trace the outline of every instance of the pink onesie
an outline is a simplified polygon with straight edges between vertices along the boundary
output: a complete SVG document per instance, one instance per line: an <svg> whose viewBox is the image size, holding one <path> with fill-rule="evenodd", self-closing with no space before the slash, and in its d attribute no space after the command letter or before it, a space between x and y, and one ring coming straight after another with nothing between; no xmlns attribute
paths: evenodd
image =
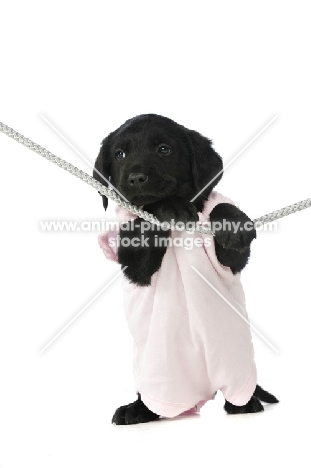
<svg viewBox="0 0 311 468"><path fill-rule="evenodd" d="M184 231L172 230L171 237L174 243L168 246L160 268L152 277L151 286L136 286L123 276L124 305L129 329L134 339L134 357L133 366L136 390L147 407L156 414L167 417L174 417L182 413L197 411L220 390L228 401L237 406L245 405L251 397L256 387L257 379L252 340L249 325L224 301L223 296L247 319L244 294L239 274L233 275L230 268L220 264L215 253L213 238L199 233L189 234ZM99 243L107 258L117 262L117 249L114 242L118 234L118 230L111 230L99 235ZM209 213L219 203L233 203L232 201L213 190L199 215L200 222L209 221ZM186 237L201 238L212 245L195 246L190 250L181 245ZM117 213L120 221L130 220L136 217L118 206ZM190 267L195 267L221 295L221 297Z"/></svg>

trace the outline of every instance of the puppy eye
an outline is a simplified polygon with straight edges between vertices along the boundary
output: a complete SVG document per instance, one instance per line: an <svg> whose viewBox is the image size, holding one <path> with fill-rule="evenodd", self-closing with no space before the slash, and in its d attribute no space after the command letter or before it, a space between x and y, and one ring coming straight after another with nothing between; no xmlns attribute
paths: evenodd
<svg viewBox="0 0 311 468"><path fill-rule="evenodd" d="M172 153L172 149L166 145L160 145L158 149L158 153L159 153L163 155L167 155L171 153Z"/></svg>
<svg viewBox="0 0 311 468"><path fill-rule="evenodd" d="M115 155L116 158L120 160L124 158L125 158L125 152L122 150L116 150Z"/></svg>

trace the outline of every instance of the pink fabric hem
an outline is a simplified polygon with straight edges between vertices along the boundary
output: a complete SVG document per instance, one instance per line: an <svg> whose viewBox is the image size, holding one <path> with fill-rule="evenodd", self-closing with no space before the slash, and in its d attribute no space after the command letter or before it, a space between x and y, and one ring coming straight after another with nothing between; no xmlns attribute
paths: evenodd
<svg viewBox="0 0 311 468"><path fill-rule="evenodd" d="M254 392L257 384L257 375L255 363L253 362L252 370L250 375L245 385L237 394L230 398L228 398L224 395L227 400L231 403L237 406L242 406L246 404L247 404Z"/></svg>
<svg viewBox="0 0 311 468"><path fill-rule="evenodd" d="M145 394L146 395L141 395L141 399L146 406L153 412L161 416L169 418L173 418L180 415L186 415L197 414L200 410L201 407L205 404L207 400L201 400L198 404L194 405L177 404L154 399Z"/></svg>
<svg viewBox="0 0 311 468"><path fill-rule="evenodd" d="M186 415L197 414L201 411L199 410L210 400L202 400L199 402L193 407L188 410L187 410L180 414L182 415ZM216 394L210 399L212 400L214 399Z"/></svg>

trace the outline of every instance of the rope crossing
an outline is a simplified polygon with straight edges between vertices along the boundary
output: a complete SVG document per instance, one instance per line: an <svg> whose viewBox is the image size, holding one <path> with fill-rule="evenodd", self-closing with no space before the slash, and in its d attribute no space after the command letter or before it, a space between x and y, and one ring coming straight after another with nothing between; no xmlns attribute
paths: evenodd
<svg viewBox="0 0 311 468"><path fill-rule="evenodd" d="M101 194L114 201L132 213L145 220L167 229L168 223L161 223L158 219L148 212L143 210L127 201L123 200L116 192L107 188L90 175L79 169L70 163L55 155L43 147L22 135L13 129L0 122L0 131L9 137L43 157L86 183L95 189ZM311 198L309 198L285 207L262 216L253 220L254 226L258 227L307 208L311 206ZM202 234L214 234L205 226L201 225L197 225L195 229L187 229L188 232L198 231Z"/></svg>

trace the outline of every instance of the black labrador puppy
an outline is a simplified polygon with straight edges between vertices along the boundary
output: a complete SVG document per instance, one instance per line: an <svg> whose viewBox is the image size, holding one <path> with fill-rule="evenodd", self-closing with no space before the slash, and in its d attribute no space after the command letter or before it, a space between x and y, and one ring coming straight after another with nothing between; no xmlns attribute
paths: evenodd
<svg viewBox="0 0 311 468"><path fill-rule="evenodd" d="M165 117L153 114L148 114L135 117L127 121L103 140L93 174L94 178L108 187L108 181L132 203L153 214L162 222L174 220L186 223L198 221L198 212L202 211L203 204L222 177L223 169L222 159L213 148L210 140L197 132L186 128ZM165 243L160 247L155 242L155 236L166 238L170 235L169 229L148 230L149 245L132 245L122 246L122 242L118 249L118 260L122 267L127 267L124 273L131 282L141 286L150 286L152 275L159 269L166 250ZM240 272L247 264L250 254L250 244L257 235L253 225L251 229L238 231L217 229L214 238L216 255L221 264L230 268L233 274ZM130 424L154 420L159 417L145 406L138 394L138 399L133 403L121 407L116 411L112 421L117 424ZM241 226L251 222L248 216L235 206L227 203L220 203L209 213L212 225L220 225L225 218L227 222L239 222ZM263 411L263 407L260 400L269 403L276 403L277 399L257 385L254 395L245 406L234 406L226 400L225 409L229 414ZM120 237L140 238L142 231L141 227L142 219L137 218L132 226L132 231L120 229ZM102 195L104 208L108 207L108 198ZM198 193L200 194L191 202Z"/></svg>

